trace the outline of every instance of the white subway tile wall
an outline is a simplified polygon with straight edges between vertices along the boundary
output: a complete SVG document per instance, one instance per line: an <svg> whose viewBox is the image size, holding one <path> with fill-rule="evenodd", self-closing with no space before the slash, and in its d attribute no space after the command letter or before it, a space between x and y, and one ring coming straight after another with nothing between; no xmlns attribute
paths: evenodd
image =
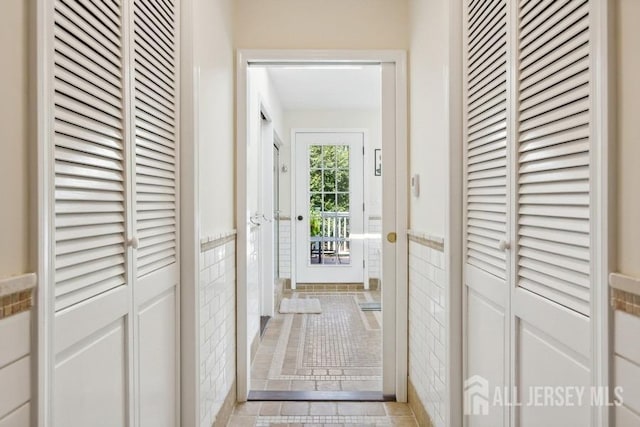
<svg viewBox="0 0 640 427"><path fill-rule="evenodd" d="M435 427L444 427L448 401L445 387L447 360L446 348L445 297L446 299L444 253L414 241L409 241L409 376L424 407L428 413Z"/></svg>
<svg viewBox="0 0 640 427"><path fill-rule="evenodd" d="M281 219L279 226L279 278L286 279L291 278L291 221Z"/></svg>
<svg viewBox="0 0 640 427"><path fill-rule="evenodd" d="M614 313L614 386L622 387L623 405L615 408L616 426L627 427L640 425L640 385L638 381L640 374L640 343L637 338L640 327L640 317L617 309Z"/></svg>
<svg viewBox="0 0 640 427"><path fill-rule="evenodd" d="M370 238L368 244L368 265L369 277L373 279L381 279L381 258L382 242L381 238ZM381 235L382 231L382 220L370 218L369 221L368 233L371 235Z"/></svg>
<svg viewBox="0 0 640 427"><path fill-rule="evenodd" d="M235 265L236 248L235 239L201 253L200 258L200 386L201 393L200 416L200 427L211 427L227 396L232 387L235 377L235 333L236 282Z"/></svg>
<svg viewBox="0 0 640 427"><path fill-rule="evenodd" d="M253 227L250 232L248 249L247 286L248 303L247 307L248 313L248 345L250 349L255 337L259 334L260 324L260 267L259 250L261 243L260 235L261 231L260 227Z"/></svg>

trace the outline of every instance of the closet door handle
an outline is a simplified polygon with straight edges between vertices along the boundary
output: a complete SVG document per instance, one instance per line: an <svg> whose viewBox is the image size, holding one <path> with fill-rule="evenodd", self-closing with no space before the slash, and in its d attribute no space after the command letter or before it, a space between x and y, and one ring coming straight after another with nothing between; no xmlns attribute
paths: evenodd
<svg viewBox="0 0 640 427"><path fill-rule="evenodd" d="M499 250L504 251L509 250L511 246L509 241L504 240L500 240L498 246Z"/></svg>
<svg viewBox="0 0 640 427"><path fill-rule="evenodd" d="M129 247L130 247L137 250L139 246L139 238L134 236L135 237L130 238L127 243Z"/></svg>

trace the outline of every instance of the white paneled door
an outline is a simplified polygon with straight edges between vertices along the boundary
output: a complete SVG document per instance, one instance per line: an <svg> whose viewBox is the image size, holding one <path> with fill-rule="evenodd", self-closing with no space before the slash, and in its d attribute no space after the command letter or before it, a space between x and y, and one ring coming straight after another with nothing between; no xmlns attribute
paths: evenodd
<svg viewBox="0 0 640 427"><path fill-rule="evenodd" d="M169 0L46 0L46 54L49 61L45 98L48 102L45 114L49 119L45 133L51 156L44 162L48 174L45 180L51 186L49 210L51 247L45 251L52 272L46 281L50 312L46 321L53 325L45 352L50 361L45 393L47 426L178 426L179 347L178 172L178 4Z"/></svg>
<svg viewBox="0 0 640 427"><path fill-rule="evenodd" d="M465 416L467 426L541 426L592 425L594 412L588 397L577 404L554 404L557 400L536 401L533 394L545 389L561 390L571 386L591 394L594 366L591 304L594 291L592 214L595 210L591 196L594 161L592 146L594 89L592 63L594 53L592 0L547 1L537 0L466 0L464 19L465 35L465 98L466 178L465 209L466 220L465 259L465 376L470 379L467 385ZM494 399L497 386L507 398L499 402Z"/></svg>

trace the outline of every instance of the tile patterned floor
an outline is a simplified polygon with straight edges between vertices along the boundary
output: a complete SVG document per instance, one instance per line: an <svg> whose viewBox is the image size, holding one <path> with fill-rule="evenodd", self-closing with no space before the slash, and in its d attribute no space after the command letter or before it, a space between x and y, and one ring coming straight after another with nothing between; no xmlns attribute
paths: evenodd
<svg viewBox="0 0 640 427"><path fill-rule="evenodd" d="M316 426L393 426L417 427L418 425L412 412L408 405L399 403L365 402L352 403L352 402L250 402L237 405L228 424L231 427L240 427L249 426L253 427Z"/></svg>
<svg viewBox="0 0 640 427"><path fill-rule="evenodd" d="M381 312L359 310L358 303L380 301L380 291L336 292L289 292L284 295L290 298L318 298L322 306L322 314L277 314L270 322L258 350L252 366L251 390L340 391L380 391L382 387L382 377Z"/></svg>

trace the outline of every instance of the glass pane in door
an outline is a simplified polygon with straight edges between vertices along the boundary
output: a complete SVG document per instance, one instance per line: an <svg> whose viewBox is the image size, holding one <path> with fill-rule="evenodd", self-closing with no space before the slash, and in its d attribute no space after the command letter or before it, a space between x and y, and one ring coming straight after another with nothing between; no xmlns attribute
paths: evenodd
<svg viewBox="0 0 640 427"><path fill-rule="evenodd" d="M309 265L351 265L350 246L350 212L349 181L350 175L349 146L343 145L310 145L309 150L309 187L308 191L309 205L309 240L310 244L309 257Z"/></svg>

